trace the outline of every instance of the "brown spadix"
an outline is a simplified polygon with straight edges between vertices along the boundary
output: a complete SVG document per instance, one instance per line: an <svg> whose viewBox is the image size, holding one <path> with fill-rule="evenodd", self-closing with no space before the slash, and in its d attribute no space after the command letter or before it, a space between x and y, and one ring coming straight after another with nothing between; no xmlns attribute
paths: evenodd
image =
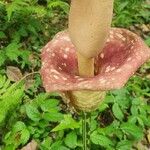
<svg viewBox="0 0 150 150"><path fill-rule="evenodd" d="M113 1L115 0L71 0L71 5L69 17L69 31L70 37L77 50L78 57L78 61L79 73L82 76L87 76L89 77L94 75L94 57L98 55L102 50L106 41L110 28L111 24L113 8Z"/></svg>

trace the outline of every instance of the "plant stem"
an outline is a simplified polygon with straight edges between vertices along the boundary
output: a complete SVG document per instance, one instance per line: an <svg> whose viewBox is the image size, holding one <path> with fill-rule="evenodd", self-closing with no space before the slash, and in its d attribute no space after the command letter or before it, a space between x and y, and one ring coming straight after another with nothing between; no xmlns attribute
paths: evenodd
<svg viewBox="0 0 150 150"><path fill-rule="evenodd" d="M86 114L87 116L86 112L83 112L83 115L82 122L83 120L82 125L82 129L83 143L83 150L87 150L87 120L86 116L87 118Z"/></svg>
<svg viewBox="0 0 150 150"><path fill-rule="evenodd" d="M91 117L91 113L83 112L82 119L82 130L83 144L83 150L90 150L90 131Z"/></svg>

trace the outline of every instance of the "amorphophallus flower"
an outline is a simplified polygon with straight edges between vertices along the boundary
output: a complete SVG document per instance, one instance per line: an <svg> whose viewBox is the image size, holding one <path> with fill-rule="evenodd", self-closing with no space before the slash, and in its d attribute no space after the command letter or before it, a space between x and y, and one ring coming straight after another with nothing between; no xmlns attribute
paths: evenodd
<svg viewBox="0 0 150 150"><path fill-rule="evenodd" d="M90 111L97 108L98 104L103 100L105 95L105 91L121 88L127 81L135 72L150 56L150 50L138 36L133 33L129 31L124 29L110 28L112 16L113 8L113 0L71 0L71 7L69 17L69 30L61 32L56 35L53 40L48 43L42 50L42 64L41 73L44 86L47 92L56 91L61 91L63 97L68 101L76 108L83 111Z"/></svg>
<svg viewBox="0 0 150 150"><path fill-rule="evenodd" d="M136 71L142 64L150 58L150 50L145 44L140 37L133 33L125 29L115 28L111 28L107 41L102 51L99 55L95 57L95 76L91 77L83 77L79 76L78 68L78 64L75 46L71 42L68 32L66 31L61 32L56 35L53 40L48 43L42 50L42 54L41 56L42 60L41 77L42 75L43 84L47 92L57 91L61 91L66 98L70 99L70 103L77 108L85 111L89 111L96 108L97 106L103 99L105 91L116 89L118 89L124 86L128 80ZM87 94L88 91L90 97L85 97L84 94Z"/></svg>

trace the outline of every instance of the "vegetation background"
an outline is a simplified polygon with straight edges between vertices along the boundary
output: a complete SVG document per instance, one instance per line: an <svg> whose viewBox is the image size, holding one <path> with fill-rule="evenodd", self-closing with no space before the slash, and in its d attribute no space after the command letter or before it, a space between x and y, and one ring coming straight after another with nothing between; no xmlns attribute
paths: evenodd
<svg viewBox="0 0 150 150"><path fill-rule="evenodd" d="M5 150L11 150L20 149L28 143L31 142L31 144L38 145L40 150L69 150L74 149L78 150L82 149L81 120L81 116L72 111L70 108L63 103L60 96L56 93L47 94L42 87L40 76L37 72L40 68L41 64L40 59L40 49L59 31L67 28L67 21L69 8L69 4L68 0L0 0L0 149ZM105 100L98 110L92 113L90 132L91 150L146 150L150 149L150 62L145 63L131 79L125 87L119 90L108 92ZM128 28L142 37L150 47L150 0L115 0L114 14L112 26Z"/></svg>

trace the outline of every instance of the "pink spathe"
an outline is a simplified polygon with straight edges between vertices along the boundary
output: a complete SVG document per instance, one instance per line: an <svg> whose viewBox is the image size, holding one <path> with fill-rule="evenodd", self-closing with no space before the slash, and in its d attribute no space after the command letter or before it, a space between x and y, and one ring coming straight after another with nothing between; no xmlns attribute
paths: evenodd
<svg viewBox="0 0 150 150"><path fill-rule="evenodd" d="M63 91L86 90L108 90L117 89L123 87L128 80L136 71L142 64L150 58L150 48L147 47L140 37L133 33L125 29L112 28L109 34L107 41L103 50L95 59L95 77L85 78L78 76L78 68L76 50L75 46L72 43L70 39L67 31L60 32L55 36L53 40L48 43L42 50L41 58L42 60L41 77L42 75L43 85L47 92L58 91Z"/></svg>

